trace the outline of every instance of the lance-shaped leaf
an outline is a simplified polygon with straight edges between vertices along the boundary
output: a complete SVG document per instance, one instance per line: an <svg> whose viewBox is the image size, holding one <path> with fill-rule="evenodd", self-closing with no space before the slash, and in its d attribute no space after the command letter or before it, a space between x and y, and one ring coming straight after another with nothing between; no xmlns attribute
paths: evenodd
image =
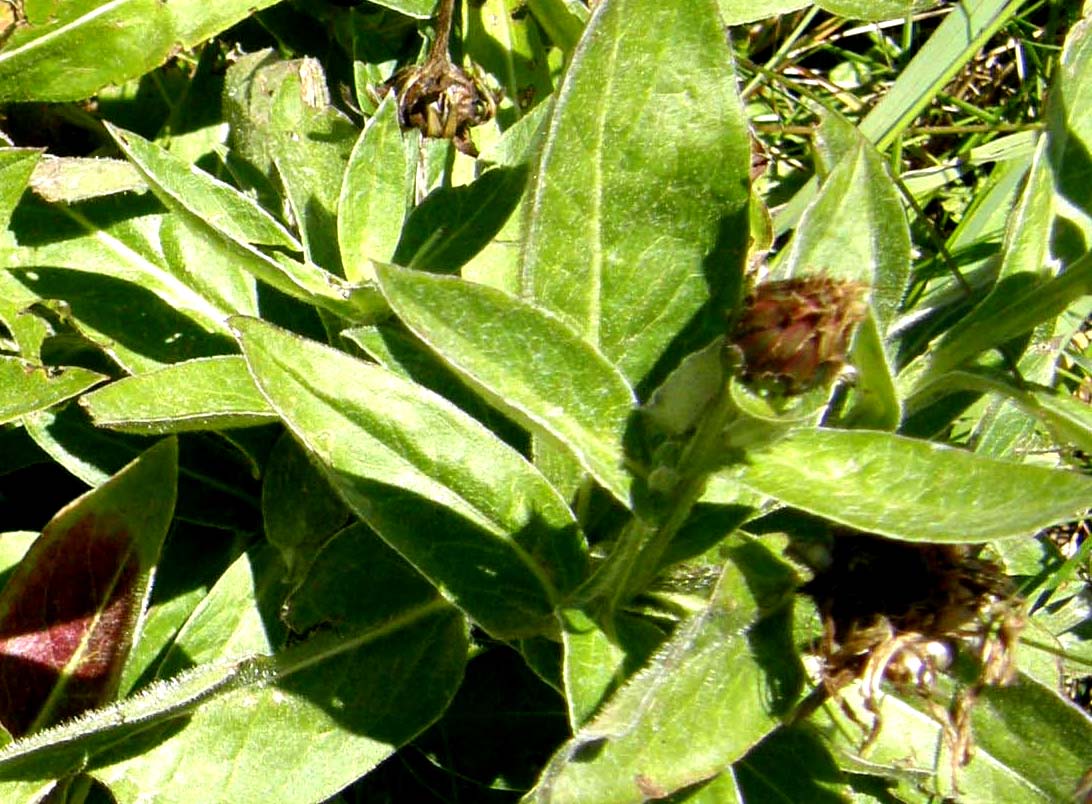
<svg viewBox="0 0 1092 804"><path fill-rule="evenodd" d="M19 200L38 164L42 153L38 149L20 148L0 148L0 224L6 228L12 212Z"/></svg>
<svg viewBox="0 0 1092 804"><path fill-rule="evenodd" d="M42 366L34 366L16 357L0 356L0 424L14 420L26 414L47 408L74 396L107 378L103 375L83 368L48 369Z"/></svg>
<svg viewBox="0 0 1092 804"><path fill-rule="evenodd" d="M1071 519L1075 513L1087 508L1092 497L1092 479L1074 472L995 460L954 448L880 432L801 429L762 449L749 452L746 461L722 473L756 491L790 505L857 529L904 540L958 543L973 543L1032 534L1044 527Z"/></svg>
<svg viewBox="0 0 1092 804"><path fill-rule="evenodd" d="M226 0L212 4L193 0L165 3L154 0L81 0L53 6L26 5L27 25L14 32L0 56L0 102L21 101L71 101L86 98L109 84L119 84L152 70L178 53L208 39L260 9L273 4L274 0Z"/></svg>
<svg viewBox="0 0 1092 804"><path fill-rule="evenodd" d="M353 149L344 175L338 207L338 242L346 275L352 282L373 278L372 260L390 260L398 244L408 204L407 179L407 155L398 119L396 93L390 92L366 126Z"/></svg>
<svg viewBox="0 0 1092 804"><path fill-rule="evenodd" d="M584 559L581 535L566 504L531 465L484 427L444 399L377 366L363 363L331 348L298 337L258 320L232 319L249 366L258 386L292 432L324 467L350 508L476 621L498 636L526 634L554 628L551 614L561 589L571 588L581 577Z"/></svg>
<svg viewBox="0 0 1092 804"><path fill-rule="evenodd" d="M535 432L545 434L568 448L594 477L622 503L628 505L630 478L624 469L623 435L636 401L624 377L597 350L554 317L499 290L458 279L382 265L377 271L383 294L405 324L492 404Z"/></svg>
<svg viewBox="0 0 1092 804"><path fill-rule="evenodd" d="M783 604L794 583L791 570L765 547L754 541L737 539L727 546L732 561L726 565L707 608L679 627L674 636L648 664L607 702L603 709L555 754L528 800L539 802L602 802L638 804L651 798L662 798L682 788L717 775L775 728L802 685L801 673L791 659L788 608ZM778 657L764 664L761 656Z"/></svg>
<svg viewBox="0 0 1092 804"><path fill-rule="evenodd" d="M522 268L524 295L559 316L621 368L631 383L637 386L685 327L700 323L693 320L707 303L717 308L735 303L748 237L748 178L750 142L736 89L736 76L714 0L618 0L599 4L575 52L558 93L531 196ZM716 326L723 322L715 315L705 324Z"/></svg>
<svg viewBox="0 0 1092 804"><path fill-rule="evenodd" d="M143 374L118 380L81 398L80 403L97 426L133 433L162 433L250 426L276 421L277 417L254 384L241 356L232 355L186 361Z"/></svg>
<svg viewBox="0 0 1092 804"><path fill-rule="evenodd" d="M351 288L337 277L314 265L301 263L281 252L267 255L252 244L266 244L299 251L303 248L277 221L249 198L136 134L109 127L119 147L133 163L162 203L183 219L175 224L188 231L191 237L203 238L204 262L215 257L221 276L200 274L199 283L217 283L220 297L239 296L228 288L245 284L255 277L291 296L314 304L351 319L356 317L374 301L367 289ZM177 265L191 271L202 269L180 249ZM248 306L236 304L234 310L247 312L257 304L249 299Z"/></svg>
<svg viewBox="0 0 1092 804"><path fill-rule="evenodd" d="M156 682L129 699L15 742L0 751L0 798L22 789L20 780L57 778L82 768L108 785L122 802L149 795L159 802L219 801L262 802L283 800L285 790L292 790L292 800L323 801L372 768L437 718L444 711L461 679L467 648L467 626L457 611L434 595L400 611L399 618L345 635L324 633L279 654L203 664L167 681Z"/></svg>
<svg viewBox="0 0 1092 804"><path fill-rule="evenodd" d="M12 734L23 735L110 701L115 694L120 673L138 630L151 582L151 575L174 508L177 471L177 444L171 439L153 447L107 482L64 508L45 528L0 594L0 721Z"/></svg>

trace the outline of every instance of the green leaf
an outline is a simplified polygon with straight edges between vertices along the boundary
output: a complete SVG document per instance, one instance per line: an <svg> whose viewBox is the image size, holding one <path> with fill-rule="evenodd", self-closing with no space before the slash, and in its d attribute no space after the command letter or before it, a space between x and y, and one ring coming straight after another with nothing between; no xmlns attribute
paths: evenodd
<svg viewBox="0 0 1092 804"><path fill-rule="evenodd" d="M932 351L926 375L930 380L962 364L983 351L999 346L1058 316L1080 296L1092 294L1092 252L1067 267L1064 273L1048 280L1026 272L1013 274L1000 281L986 299L947 333Z"/></svg>
<svg viewBox="0 0 1092 804"><path fill-rule="evenodd" d="M169 439L158 444L97 489L91 491L59 512L43 530L0 594L0 723L17 736L35 731L114 699L122 668L138 632L154 568L174 510L177 469L177 444Z"/></svg>
<svg viewBox="0 0 1092 804"><path fill-rule="evenodd" d="M280 70L282 63L267 69L282 73L272 104L269 117L273 161L290 203L302 239L307 260L336 275L344 275L338 245L338 203L343 176L358 133L356 126L341 112L330 104L325 75L317 60L307 58L287 63L291 70Z"/></svg>
<svg viewBox="0 0 1092 804"><path fill-rule="evenodd" d="M912 14L938 5L940 0L818 0L817 5L834 14L851 19L868 21L903 20Z"/></svg>
<svg viewBox="0 0 1092 804"><path fill-rule="evenodd" d="M64 314L85 335L121 365L133 373L180 360L233 350L224 321L228 313L173 274L159 242L165 219L154 199L139 200L120 196L67 205L49 205L26 197L13 214L12 228L19 246L8 255L9 274L0 280L9 298L28 297L24 307L37 298L65 300ZM22 293L12 294L10 276Z"/></svg>
<svg viewBox="0 0 1092 804"><path fill-rule="evenodd" d="M246 195L134 133L125 131L106 123L107 129L123 152L146 178L151 186L173 202L238 242L277 246L296 251L302 250L301 246L284 227Z"/></svg>
<svg viewBox="0 0 1092 804"><path fill-rule="evenodd" d="M869 285L871 302L881 335L886 335L897 313L910 273L911 244L908 224L898 192L881 156L856 129L839 116L828 115L818 132L823 140L839 138L850 143L822 184L820 192L805 212L798 226L785 259L777 268L778 276L796 276L820 272L834 278L860 281Z"/></svg>
<svg viewBox="0 0 1092 804"><path fill-rule="evenodd" d="M300 263L279 250L268 256L250 243L267 244L298 251L303 248L279 223L248 197L130 132L111 127L111 132L124 152L134 163L161 202L176 214L183 216L185 224L204 244L209 253L217 255L224 274L220 282L235 283L251 279L245 274L250 274L288 295L317 305L353 320L373 311L375 295L366 288L350 288L339 278L314 265Z"/></svg>
<svg viewBox="0 0 1092 804"><path fill-rule="evenodd" d="M807 727L795 726L791 728L782 728L772 733L736 764L733 769L741 792L739 801L761 801L808 802L812 804L841 804L847 801L846 779L839 769L826 743Z"/></svg>
<svg viewBox="0 0 1092 804"><path fill-rule="evenodd" d="M560 317L620 368L633 385L638 385L688 325L705 331L690 333L698 346L724 325L719 313L736 302L747 245L749 138L735 87L731 56L713 0L615 0L598 6L561 84L532 191L522 266L523 294ZM708 322L699 315L706 306L712 313Z"/></svg>
<svg viewBox="0 0 1092 804"><path fill-rule="evenodd" d="M974 544L1000 538L1025 537L1049 525L1069 520L1092 500L1092 479L1076 473L994 460L961 450L881 432L801 429L763 449L749 452L744 463L721 472L752 489L798 508L857 529L903 540Z"/></svg>
<svg viewBox="0 0 1092 804"><path fill-rule="evenodd" d="M527 5L552 42L565 51L570 51L579 41L589 17L588 8L579 0L528 0Z"/></svg>
<svg viewBox="0 0 1092 804"><path fill-rule="evenodd" d="M882 151L886 150L981 49L991 36L1024 6L1022 0L966 0L959 4L957 14L948 14L901 73L895 82L866 116L859 127L862 134ZM775 232L779 235L791 228L815 193L816 185L813 181L807 183L775 217Z"/></svg>
<svg viewBox="0 0 1092 804"><path fill-rule="evenodd" d="M769 654L771 634L754 622L760 611L778 610L793 582L791 570L758 542L738 540L730 546L731 562L727 564L707 608L687 621L649 663L607 702L603 709L554 755L528 800L542 802L642 802L651 797L659 798L718 774L779 725L779 712L785 712L799 688L799 679L788 680L797 670L781 653L789 647L779 638L776 652ZM786 618L768 617L781 630L787 623ZM775 656L780 668L766 662L763 656Z"/></svg>
<svg viewBox="0 0 1092 804"><path fill-rule="evenodd" d="M242 357L232 355L187 361L136 376L121 379L82 397L80 402L96 425L126 432L154 434L251 426L277 421L276 415L254 385Z"/></svg>
<svg viewBox="0 0 1092 804"><path fill-rule="evenodd" d="M951 371L935 384L924 387L919 395L919 404L928 404L932 393L944 395L964 390L998 394L1013 401L1024 414L1024 422L1030 416L1045 424L1059 442L1072 444L1083 450L1092 450L1092 407L1063 391L1022 382L1018 384L1005 374L982 368L974 369Z"/></svg>
<svg viewBox="0 0 1092 804"><path fill-rule="evenodd" d="M111 83L118 84L148 72L177 54L210 38L257 11L273 4L275 0L227 0L213 4L197 0L163 3L158 0L78 0L53 7L40 18L32 12L27 15L29 24L14 33L0 54L0 103L19 101L71 101L86 98Z"/></svg>
<svg viewBox="0 0 1092 804"><path fill-rule="evenodd" d="M437 718L447 705L462 676L467 646L466 622L448 605L434 598L402 611L397 619L345 636L319 635L274 657L255 657L228 663L205 664L170 680L155 684L113 707L92 711L75 721L16 742L0 752L0 780L58 777L82 767L106 784L122 802L147 794L162 802L212 801L259 802L282 800L285 789L303 800L323 801L372 768ZM0 795L15 786L0 782Z"/></svg>
<svg viewBox="0 0 1092 804"><path fill-rule="evenodd" d="M195 607L164 655L156 671L156 678L169 678L196 665L208 665L242 659L254 655L270 655L283 643L287 629L278 614L287 592L282 566L274 549L267 544L259 544L236 559L223 573Z"/></svg>
<svg viewBox="0 0 1092 804"><path fill-rule="evenodd" d="M1003 801L1021 804L1071 800L1082 774L1087 770L1087 752L1082 750L1092 736L1092 719L1051 691L1021 675L1015 684L1007 687L985 686L970 714L974 730L975 750L972 762L958 771L959 800L979 804ZM842 702L859 718L855 725L837 703L827 703L811 720L843 755L841 764L848 770L876 774L913 781L915 787L945 798L954 795L950 757L941 725L919 709L921 703L893 695L884 696L881 704L882 726L875 745L865 758L857 756L864 734L859 723L870 724L874 717L860 706L858 686L841 691Z"/></svg>
<svg viewBox="0 0 1092 804"><path fill-rule="evenodd" d="M104 375L78 367L57 369L31 365L19 358L0 355L0 424L12 421L32 412L42 410L77 395L106 379Z"/></svg>
<svg viewBox="0 0 1092 804"><path fill-rule="evenodd" d="M11 215L24 191L42 155L39 149L0 148L0 225L6 229Z"/></svg>
<svg viewBox="0 0 1092 804"><path fill-rule="evenodd" d="M626 614L615 615L609 634L584 611L570 608L558 612L562 624L563 654L563 675L570 725L575 730L583 726L616 688L644 664L664 640L664 633L649 621Z"/></svg>
<svg viewBox="0 0 1092 804"><path fill-rule="evenodd" d="M293 433L325 469L349 507L486 629L498 635L529 634L553 626L552 611L560 589L568 589L583 577L583 540L566 505L531 465L469 416L434 394L387 371L255 320L237 319L233 321L251 371L263 393Z"/></svg>
<svg viewBox="0 0 1092 804"><path fill-rule="evenodd" d="M133 165L126 161L115 159L46 156L35 168L30 184L35 193L47 201L69 203L121 192L147 192L147 185Z"/></svg>
<svg viewBox="0 0 1092 804"><path fill-rule="evenodd" d="M634 407L634 397L624 378L592 347L555 318L500 291L451 277L441 277L385 265L377 269L381 288L389 303L406 325L493 405L535 432L544 433L565 445L594 477L622 503L628 505L630 479L624 470L623 436Z"/></svg>
<svg viewBox="0 0 1092 804"><path fill-rule="evenodd" d="M526 5L512 0L486 0L481 4L464 4L463 48L469 58L501 83L503 99L496 116L502 128L506 128L520 118L535 104L550 96L552 88L548 58L541 32L532 15L526 14Z"/></svg>
<svg viewBox="0 0 1092 804"><path fill-rule="evenodd" d="M737 25L791 13L811 4L811 0L762 0L758 2L754 0L719 0L718 4L725 25Z"/></svg>
<svg viewBox="0 0 1092 804"><path fill-rule="evenodd" d="M407 183L407 156L397 112L397 99L394 92L390 92L366 126L353 149L344 176L339 203L338 232L342 263L348 280L356 282L374 277L373 260L387 261L394 255L401 234L408 201Z"/></svg>

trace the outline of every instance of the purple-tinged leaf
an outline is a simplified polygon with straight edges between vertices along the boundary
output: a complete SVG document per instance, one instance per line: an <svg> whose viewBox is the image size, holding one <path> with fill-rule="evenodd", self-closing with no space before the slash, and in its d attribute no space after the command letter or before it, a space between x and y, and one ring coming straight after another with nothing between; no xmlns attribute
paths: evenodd
<svg viewBox="0 0 1092 804"><path fill-rule="evenodd" d="M146 602L153 569L174 510L177 475L177 443L172 439L157 444L105 483L62 509L38 537L0 594L0 723L18 737L108 702L114 698L120 673L135 639Z"/></svg>

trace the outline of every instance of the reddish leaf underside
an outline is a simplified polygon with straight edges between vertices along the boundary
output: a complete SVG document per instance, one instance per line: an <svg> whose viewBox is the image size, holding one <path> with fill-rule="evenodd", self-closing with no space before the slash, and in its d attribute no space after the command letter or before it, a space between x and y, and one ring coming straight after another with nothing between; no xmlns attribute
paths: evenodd
<svg viewBox="0 0 1092 804"><path fill-rule="evenodd" d="M86 514L65 528L47 526L0 595L0 721L15 737L57 722L111 700L132 640L135 623L141 607L140 561L132 539L118 518Z"/></svg>

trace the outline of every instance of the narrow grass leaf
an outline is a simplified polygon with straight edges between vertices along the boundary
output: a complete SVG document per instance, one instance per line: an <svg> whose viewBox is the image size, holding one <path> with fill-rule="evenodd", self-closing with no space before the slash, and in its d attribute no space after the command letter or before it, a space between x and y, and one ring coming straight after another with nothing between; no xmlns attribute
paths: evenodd
<svg viewBox="0 0 1092 804"><path fill-rule="evenodd" d="M746 462L723 472L749 488L806 511L857 529L904 540L956 543L978 543L1002 538L1027 537L1045 526L1069 520L1092 500L1092 479L1077 473L995 460L958 449L881 432L801 429L761 450L749 452Z"/></svg>
<svg viewBox="0 0 1092 804"><path fill-rule="evenodd" d="M735 304L747 242L749 139L737 92L731 58L714 0L616 0L598 6L560 86L530 200L522 264L522 293L526 298L560 316L622 370L633 385L638 385L685 328L721 325L719 309ZM708 305L717 321L702 321L699 314ZM697 341L709 341L712 331L694 334Z"/></svg>
<svg viewBox="0 0 1092 804"><path fill-rule="evenodd" d="M588 472L622 503L628 505L631 479L624 469L623 435L636 403L626 380L595 348L575 335L566 325L533 306L494 289L461 280L382 265L378 273L383 293L402 321L491 403L533 431L543 432L571 450Z"/></svg>

